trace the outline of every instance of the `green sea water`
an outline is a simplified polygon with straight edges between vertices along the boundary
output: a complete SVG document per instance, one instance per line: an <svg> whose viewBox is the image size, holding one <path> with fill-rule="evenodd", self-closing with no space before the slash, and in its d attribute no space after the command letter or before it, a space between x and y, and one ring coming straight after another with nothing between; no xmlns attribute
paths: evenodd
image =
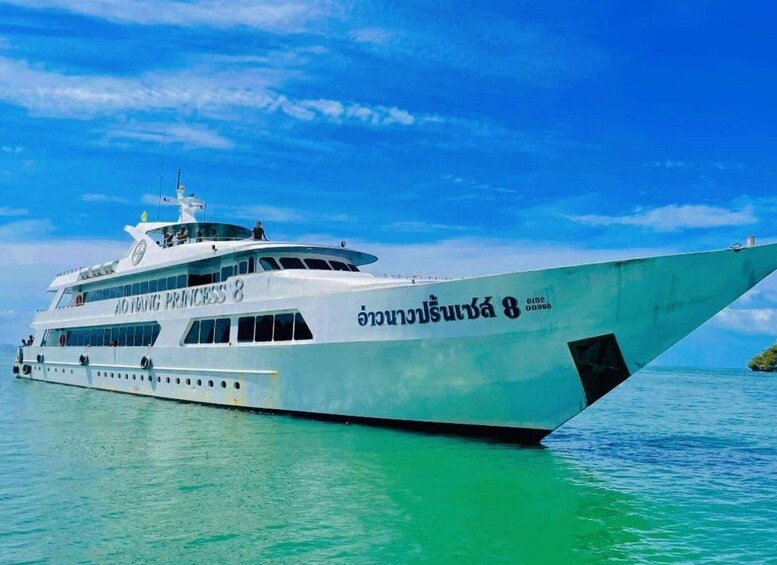
<svg viewBox="0 0 777 565"><path fill-rule="evenodd" d="M12 350L0 354L0 365L6 369L0 379L0 563L227 563L231 562L326 563L574 563L777 562L777 378L732 372L658 370L642 372L544 441L544 448L524 448L498 443L272 416L12 379Z"/></svg>

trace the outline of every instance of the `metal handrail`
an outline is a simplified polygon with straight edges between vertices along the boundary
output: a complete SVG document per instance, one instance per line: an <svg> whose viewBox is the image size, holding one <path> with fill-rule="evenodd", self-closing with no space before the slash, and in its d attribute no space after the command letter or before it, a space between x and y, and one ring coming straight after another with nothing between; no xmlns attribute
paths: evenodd
<svg viewBox="0 0 777 565"><path fill-rule="evenodd" d="M392 274L384 273L384 278L408 280L435 281L449 281L462 279L462 277L443 275L432 275L418 274L414 275Z"/></svg>

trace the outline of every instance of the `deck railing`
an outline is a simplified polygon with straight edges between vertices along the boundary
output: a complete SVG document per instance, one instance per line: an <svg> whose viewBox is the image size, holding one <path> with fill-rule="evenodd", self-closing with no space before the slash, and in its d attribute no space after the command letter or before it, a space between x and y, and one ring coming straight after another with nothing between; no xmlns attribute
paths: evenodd
<svg viewBox="0 0 777 565"><path fill-rule="evenodd" d="M436 282L445 281L451 281L461 279L462 277L443 275L436 275L416 274L412 275L400 274L392 274L384 273L384 278L418 281Z"/></svg>

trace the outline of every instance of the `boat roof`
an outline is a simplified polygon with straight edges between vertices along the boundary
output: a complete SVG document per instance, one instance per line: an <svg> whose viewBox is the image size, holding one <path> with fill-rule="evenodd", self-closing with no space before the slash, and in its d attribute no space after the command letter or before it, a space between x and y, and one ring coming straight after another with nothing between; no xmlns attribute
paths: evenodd
<svg viewBox="0 0 777 565"><path fill-rule="evenodd" d="M358 266L377 262L377 256L346 248L344 243L339 246L332 246L290 242L279 242L253 239L253 230L235 224L216 222L197 222L196 211L202 209L201 203L193 196L185 197L182 185L178 191L180 214L177 222L141 222L135 226L125 226L125 230L134 240L131 247L123 258L58 274L49 287L52 291L97 281L109 280L161 270L168 270L196 263L210 262L234 255L265 252L270 256L275 256L279 253L315 254L339 258Z"/></svg>

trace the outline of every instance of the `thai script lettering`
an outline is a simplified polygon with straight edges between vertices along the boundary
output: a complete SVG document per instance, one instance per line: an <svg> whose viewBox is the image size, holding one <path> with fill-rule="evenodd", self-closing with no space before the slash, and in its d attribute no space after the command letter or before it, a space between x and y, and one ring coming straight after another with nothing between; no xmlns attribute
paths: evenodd
<svg viewBox="0 0 777 565"><path fill-rule="evenodd" d="M461 304L441 305L436 295L430 295L428 300L423 301L420 307L396 310L372 311L367 311L366 306L362 305L361 310L358 314L357 321L360 326L387 326L423 324L493 318L497 317L497 313L492 303L493 297L489 296L483 298L473 297L469 303Z"/></svg>

